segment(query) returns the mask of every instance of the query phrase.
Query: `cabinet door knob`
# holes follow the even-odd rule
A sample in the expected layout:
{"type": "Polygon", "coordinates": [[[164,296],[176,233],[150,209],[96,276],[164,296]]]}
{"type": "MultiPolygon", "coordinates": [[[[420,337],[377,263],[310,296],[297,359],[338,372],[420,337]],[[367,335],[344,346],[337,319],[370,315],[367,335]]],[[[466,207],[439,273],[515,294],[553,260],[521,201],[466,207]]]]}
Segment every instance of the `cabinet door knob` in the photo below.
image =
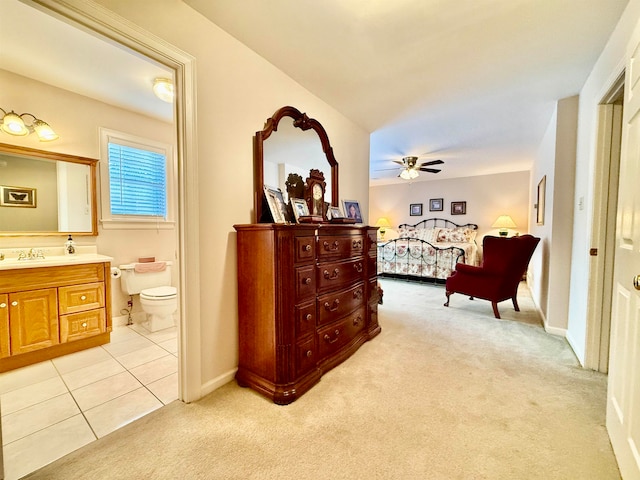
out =
{"type": "Polygon", "coordinates": [[[311,246],[310,244],[306,244],[305,246],[304,244],[303,250],[307,252],[309,252],[311,250],[311,246]]]}
{"type": "Polygon", "coordinates": [[[303,279],[303,283],[306,285],[312,284],[311,283],[311,278],[309,277],[307,277],[303,279]]]}
{"type": "Polygon", "coordinates": [[[81,326],[86,328],[87,327],[87,323],[85,322],[84,322],[81,324],[83,325],[81,326]]]}
{"type": "Polygon", "coordinates": [[[0,308],[6,308],[7,306],[7,304],[5,303],[0,303],[0,308]]]}
{"type": "Polygon", "coordinates": [[[309,350],[306,352],[306,356],[308,357],[311,357],[313,354],[311,350],[309,350]]]}
{"type": "Polygon", "coordinates": [[[87,298],[86,295],[82,295],[80,298],[80,300],[84,301],[87,298]]]}
{"type": "Polygon", "coordinates": [[[13,301],[11,304],[13,307],[14,305],[14,307],[18,305],[18,302],[17,301],[13,301]]]}
{"type": "Polygon", "coordinates": [[[306,320],[308,321],[312,320],[313,317],[312,314],[308,313],[306,316],[306,320]]]}

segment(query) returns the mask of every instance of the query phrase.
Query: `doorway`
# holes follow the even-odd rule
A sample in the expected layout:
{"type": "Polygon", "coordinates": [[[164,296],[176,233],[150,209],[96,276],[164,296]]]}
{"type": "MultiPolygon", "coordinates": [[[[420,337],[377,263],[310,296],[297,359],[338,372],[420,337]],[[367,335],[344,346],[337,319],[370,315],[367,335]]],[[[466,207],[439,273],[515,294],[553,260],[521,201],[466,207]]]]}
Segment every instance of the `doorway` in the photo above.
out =
{"type": "Polygon", "coordinates": [[[587,346],[585,354],[585,367],[604,373],[608,372],[609,358],[614,265],[616,219],[622,136],[624,88],[624,72],[622,72],[604,97],[598,108],[598,129],[594,186],[594,206],[591,238],[593,243],[590,251],[591,259],[589,285],[589,295],[587,319],[587,346]]]}

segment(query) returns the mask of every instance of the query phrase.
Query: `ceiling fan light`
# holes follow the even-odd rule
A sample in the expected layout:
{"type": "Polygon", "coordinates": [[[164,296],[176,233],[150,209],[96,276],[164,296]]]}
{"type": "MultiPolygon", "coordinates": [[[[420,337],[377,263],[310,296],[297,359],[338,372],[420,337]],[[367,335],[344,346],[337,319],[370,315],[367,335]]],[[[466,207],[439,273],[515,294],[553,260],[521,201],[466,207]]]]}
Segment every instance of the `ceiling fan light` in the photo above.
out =
{"type": "Polygon", "coordinates": [[[2,123],[0,127],[4,132],[12,135],[19,136],[23,136],[28,135],[29,131],[21,117],[17,114],[12,111],[4,115],[2,123]]]}
{"type": "Polygon", "coordinates": [[[418,171],[411,169],[412,170],[408,170],[410,179],[413,179],[418,177],[419,175],[418,171]]]}
{"type": "Polygon", "coordinates": [[[40,141],[52,141],[58,139],[59,137],[55,132],[46,122],[36,119],[33,124],[33,127],[40,141]]]}
{"type": "Polygon", "coordinates": [[[405,169],[403,169],[399,176],[403,179],[407,180],[411,179],[410,172],[409,170],[405,169]]]}

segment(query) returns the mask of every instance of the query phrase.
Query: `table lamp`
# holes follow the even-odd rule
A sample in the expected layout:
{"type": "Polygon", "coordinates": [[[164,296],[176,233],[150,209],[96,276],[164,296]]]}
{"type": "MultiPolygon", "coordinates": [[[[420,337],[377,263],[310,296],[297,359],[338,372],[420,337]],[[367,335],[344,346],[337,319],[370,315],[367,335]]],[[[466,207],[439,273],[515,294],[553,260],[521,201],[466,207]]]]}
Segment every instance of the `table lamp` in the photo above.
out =
{"type": "Polygon", "coordinates": [[[517,226],[509,215],[500,215],[494,223],[493,222],[492,228],[499,228],[499,235],[505,237],[509,234],[508,229],[511,228],[516,228],[517,226]]]}
{"type": "Polygon", "coordinates": [[[380,235],[381,240],[384,240],[384,236],[386,232],[386,228],[391,226],[391,225],[389,221],[386,217],[380,217],[375,224],[375,226],[380,227],[379,229],[380,235]]]}

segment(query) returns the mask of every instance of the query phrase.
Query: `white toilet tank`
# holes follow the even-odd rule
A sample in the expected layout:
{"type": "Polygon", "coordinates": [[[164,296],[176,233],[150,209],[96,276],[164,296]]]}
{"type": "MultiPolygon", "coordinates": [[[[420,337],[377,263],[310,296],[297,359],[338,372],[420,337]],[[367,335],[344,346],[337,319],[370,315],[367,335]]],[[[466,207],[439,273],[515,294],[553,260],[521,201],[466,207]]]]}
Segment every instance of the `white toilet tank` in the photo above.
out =
{"type": "Polygon", "coordinates": [[[162,271],[147,272],[141,273],[135,271],[135,263],[122,265],[118,266],[122,273],[121,280],[121,287],[123,292],[130,295],[138,294],[143,290],[155,287],[166,286],[170,286],[172,281],[171,268],[172,262],[166,260],[166,268],[162,271]]]}

